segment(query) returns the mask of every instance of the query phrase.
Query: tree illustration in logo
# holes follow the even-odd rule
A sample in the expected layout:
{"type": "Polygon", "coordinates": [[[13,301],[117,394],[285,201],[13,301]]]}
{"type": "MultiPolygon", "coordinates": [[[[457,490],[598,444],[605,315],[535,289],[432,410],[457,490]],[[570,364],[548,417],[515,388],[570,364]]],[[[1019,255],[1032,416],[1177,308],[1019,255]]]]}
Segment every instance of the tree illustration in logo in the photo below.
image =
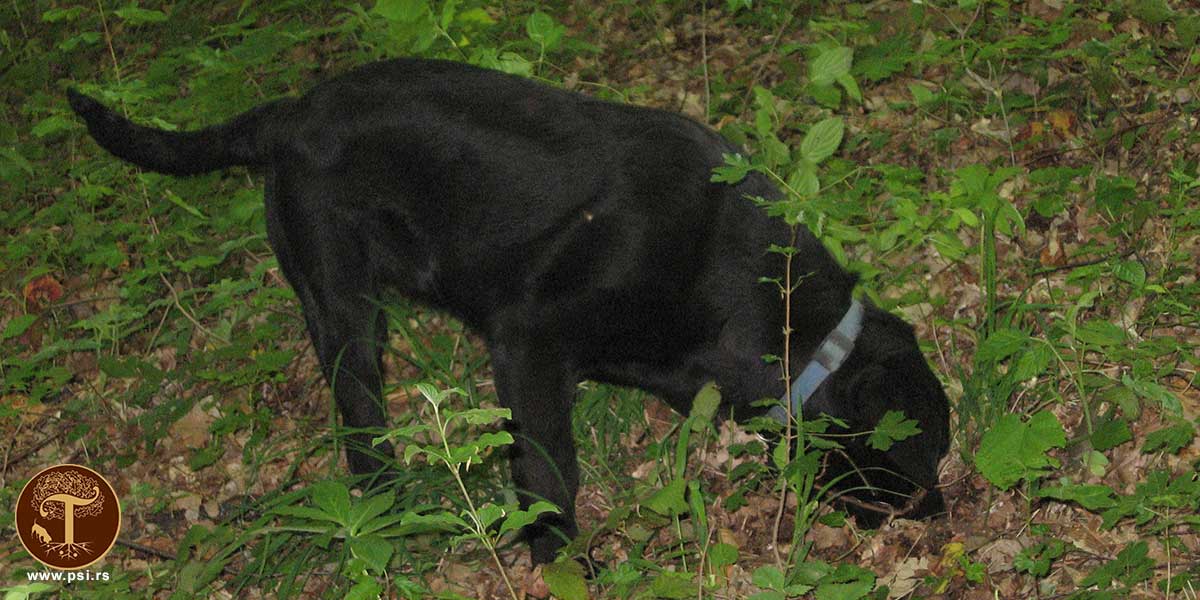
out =
{"type": "Polygon", "coordinates": [[[31,505],[42,519],[63,520],[64,539],[60,541],[53,540],[44,527],[36,524],[34,534],[47,551],[57,553],[61,558],[74,559],[84,553],[91,554],[90,540],[75,541],[75,520],[98,516],[104,511],[104,498],[100,491],[100,483],[86,474],[73,471],[48,473],[37,482],[32,492],[31,505]]]}

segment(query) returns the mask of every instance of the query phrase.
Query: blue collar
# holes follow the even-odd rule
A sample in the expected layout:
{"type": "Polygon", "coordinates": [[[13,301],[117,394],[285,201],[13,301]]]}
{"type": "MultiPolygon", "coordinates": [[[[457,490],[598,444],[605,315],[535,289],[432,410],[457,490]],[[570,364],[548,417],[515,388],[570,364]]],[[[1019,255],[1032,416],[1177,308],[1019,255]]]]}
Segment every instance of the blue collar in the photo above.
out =
{"type": "MultiPolygon", "coordinates": [[[[809,362],[796,380],[792,383],[790,402],[792,415],[799,416],[805,403],[827,379],[833,373],[841,366],[854,347],[855,341],[862,328],[864,307],[858,300],[853,299],[849,308],[838,324],[825,338],[815,351],[809,362]]],[[[767,414],[780,423],[786,423],[787,413],[782,403],[789,401],[786,396],[781,399],[781,403],[772,407],[767,414]]]]}

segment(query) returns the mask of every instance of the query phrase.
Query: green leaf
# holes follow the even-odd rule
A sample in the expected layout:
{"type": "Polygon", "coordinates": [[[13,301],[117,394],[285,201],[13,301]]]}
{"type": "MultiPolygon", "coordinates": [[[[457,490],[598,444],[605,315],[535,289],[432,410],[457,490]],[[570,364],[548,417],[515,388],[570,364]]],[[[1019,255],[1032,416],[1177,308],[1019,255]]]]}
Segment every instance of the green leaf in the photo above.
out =
{"type": "Polygon", "coordinates": [[[552,503],[545,501],[537,501],[526,510],[520,511],[515,511],[508,516],[502,524],[499,531],[500,534],[519,529],[533,523],[540,514],[549,512],[552,513],[561,513],[560,509],[552,503]]]}
{"type": "Polygon", "coordinates": [[[44,12],[41,16],[42,21],[47,22],[69,21],[77,19],[83,12],[83,7],[75,6],[76,7],[51,9],[44,12]]]}
{"type": "Polygon", "coordinates": [[[470,525],[460,517],[446,512],[436,512],[429,514],[424,514],[408,511],[402,515],[401,524],[412,528],[414,532],[445,531],[450,532],[470,529],[470,525]]]}
{"type": "Polygon", "coordinates": [[[1124,260],[1113,266],[1113,274],[1120,280],[1130,284],[1135,288],[1140,288],[1144,286],[1146,279],[1146,275],[1145,268],[1141,262],[1133,260],[1124,260]]]}
{"type": "Polygon", "coordinates": [[[761,588],[782,591],[785,586],[786,582],[784,575],[777,567],[768,565],[757,568],[752,575],[752,583],[761,588]]]}
{"type": "Polygon", "coordinates": [[[651,591],[656,598],[663,598],[677,600],[693,597],[696,593],[696,586],[693,573],[681,572],[661,571],[654,579],[651,584],[651,591]]]}
{"type": "Polygon", "coordinates": [[[1032,342],[1029,334],[1017,329],[1006,328],[993,331],[979,346],[976,352],[976,361],[982,363],[1000,361],[1027,347],[1032,342]]]}
{"type": "Polygon", "coordinates": [[[1114,579],[1122,582],[1128,587],[1147,579],[1151,576],[1155,563],[1148,555],[1148,544],[1144,541],[1137,541],[1126,546],[1115,559],[1103,565],[1080,582],[1080,588],[1098,586],[1102,589],[1109,587],[1114,579]]]}
{"type": "Polygon", "coordinates": [[[117,10],[113,12],[129,25],[135,26],[147,23],[157,23],[167,20],[167,15],[161,11],[144,9],[130,5],[117,10]]]}
{"type": "Polygon", "coordinates": [[[818,585],[814,594],[815,600],[862,600],[874,587],[875,583],[873,577],[869,580],[861,580],[848,583],[827,583],[818,585]]]}
{"type": "Polygon", "coordinates": [[[692,432],[700,432],[711,426],[721,399],[721,395],[715,383],[711,381],[704,385],[694,398],[688,420],[691,424],[692,432]]]}
{"type": "Polygon", "coordinates": [[[1191,443],[1196,434],[1196,430],[1193,424],[1180,418],[1173,425],[1149,433],[1142,448],[1142,453],[1165,452],[1169,454],[1175,454],[1191,443]]]}
{"type": "Polygon", "coordinates": [[[479,425],[490,424],[503,419],[511,419],[511,410],[506,408],[473,408],[461,412],[455,415],[462,418],[468,423],[474,425],[479,425]]]}
{"type": "Polygon", "coordinates": [[[1122,328],[1108,321],[1094,320],[1089,320],[1076,329],[1075,335],[1076,339],[1084,343],[1100,346],[1113,346],[1123,344],[1126,340],[1126,333],[1122,328]]]}
{"type": "Polygon", "coordinates": [[[1019,572],[1027,572],[1036,577],[1043,577],[1049,574],[1052,561],[1063,555],[1066,547],[1063,541],[1055,539],[1051,539],[1046,542],[1039,543],[1021,550],[1013,560],[1013,566],[1019,572]]]}
{"type": "Polygon", "coordinates": [[[936,98],[933,92],[921,85],[914,83],[909,83],[908,88],[914,100],[914,103],[919,107],[927,105],[933,102],[936,98]]]}
{"type": "Polygon", "coordinates": [[[35,137],[42,138],[56,134],[60,132],[72,130],[78,127],[77,123],[73,120],[60,115],[53,115],[38,122],[30,131],[35,137]]]}
{"type": "Polygon", "coordinates": [[[541,11],[536,11],[529,16],[526,22],[526,31],[530,39],[541,46],[545,50],[551,50],[557,46],[566,30],[565,26],[557,24],[551,16],[541,11]]]}
{"type": "Polygon", "coordinates": [[[1182,402],[1173,393],[1157,383],[1132,378],[1128,373],[1122,375],[1122,384],[1131,390],[1139,397],[1158,403],[1170,414],[1177,416],[1182,414],[1182,402]]]}
{"type": "Polygon", "coordinates": [[[362,559],[375,574],[380,575],[387,573],[387,566],[394,551],[393,545],[382,537],[371,535],[370,536],[354,537],[349,539],[349,546],[353,555],[358,558],[362,559]]]}
{"type": "Polygon", "coordinates": [[[476,511],[475,515],[484,529],[488,528],[497,520],[504,516],[504,508],[495,504],[489,503],[479,507],[476,511]]]}
{"type": "Polygon", "coordinates": [[[1042,374],[1052,362],[1054,357],[1053,349],[1044,343],[1035,343],[1030,337],[1032,345],[1020,353],[1010,373],[1015,381],[1025,381],[1042,374]]]}
{"type": "Polygon", "coordinates": [[[804,158],[800,158],[795,164],[795,168],[788,178],[788,186],[803,198],[812,198],[818,195],[820,191],[820,183],[817,173],[816,165],[804,158]]]}
{"type": "Polygon", "coordinates": [[[1018,415],[1008,414],[1001,416],[993,427],[984,433],[974,462],[982,475],[1001,490],[1007,490],[1022,479],[1033,480],[1042,474],[1047,467],[1057,467],[1059,463],[1045,454],[1048,450],[1055,447],[1064,447],[1066,442],[1065,432],[1054,415],[1046,411],[1040,411],[1032,416],[1028,422],[1022,422],[1018,415]]]}
{"type": "Polygon", "coordinates": [[[678,478],[671,481],[665,486],[658,490],[643,502],[643,506],[656,513],[666,516],[677,516],[688,512],[688,506],[685,500],[684,493],[686,486],[686,479],[678,478]]]}
{"type": "Polygon", "coordinates": [[[1110,487],[1102,485],[1086,484],[1066,484],[1058,486],[1042,488],[1037,495],[1044,498],[1051,498],[1067,502],[1075,502],[1087,509],[1093,511],[1101,510],[1115,506],[1118,502],[1113,498],[1114,492],[1110,487]]]}
{"type": "Polygon", "coordinates": [[[845,74],[836,78],[837,83],[845,89],[848,96],[856,102],[862,103],[862,93],[855,79],[849,74],[845,74]]]}
{"type": "Polygon", "coordinates": [[[896,411],[888,411],[878,423],[868,439],[868,446],[880,451],[886,451],[890,449],[894,442],[904,440],[921,432],[917,421],[905,418],[904,412],[896,411]]]}
{"type": "Polygon", "coordinates": [[[1099,451],[1104,451],[1112,448],[1129,441],[1132,439],[1132,434],[1126,422],[1122,419],[1108,419],[1098,424],[1092,433],[1090,438],[1093,448],[1099,451]]]}
{"type": "Polygon", "coordinates": [[[412,23],[418,21],[428,13],[428,0],[377,0],[370,11],[379,15],[389,21],[401,23],[412,23]]]}
{"type": "Polygon", "coordinates": [[[379,600],[383,591],[383,587],[375,578],[365,577],[364,578],[356,580],[353,586],[346,594],[345,600],[379,600]]]}
{"type": "Polygon", "coordinates": [[[21,335],[37,320],[38,315],[24,314],[12,318],[6,325],[2,333],[0,333],[0,339],[6,340],[21,335]]]}
{"type": "Polygon", "coordinates": [[[811,82],[819,86],[827,86],[831,85],[840,78],[848,75],[851,67],[853,56],[853,49],[840,46],[823,50],[809,65],[809,75],[811,82]]]}
{"type": "Polygon", "coordinates": [[[588,594],[583,565],[569,558],[561,558],[555,562],[545,565],[542,571],[542,578],[553,595],[563,600],[588,600],[588,594]]]}
{"type": "Polygon", "coordinates": [[[711,182],[721,182],[731,184],[735,184],[743,180],[753,168],[747,159],[742,154],[723,154],[724,166],[715,167],[710,178],[711,182]]]}
{"type": "Polygon", "coordinates": [[[0,158],[6,159],[9,164],[24,172],[28,175],[32,175],[34,171],[32,164],[14,148],[5,146],[7,147],[0,147],[0,158]]]}
{"type": "Polygon", "coordinates": [[[354,505],[351,510],[349,522],[349,528],[353,534],[359,533],[364,526],[380,515],[388,511],[393,505],[396,497],[394,493],[384,491],[368,498],[354,505]]]}
{"type": "Polygon", "coordinates": [[[844,123],[840,117],[832,117],[823,120],[813,125],[805,136],[800,147],[802,156],[815,165],[823,161],[835,152],[843,139],[844,131],[844,123]]]}
{"type": "Polygon", "coordinates": [[[714,571],[718,571],[724,567],[735,564],[738,560],[739,552],[737,547],[728,543],[720,542],[711,546],[708,550],[707,556],[711,567],[714,571]]]}
{"type": "Polygon", "coordinates": [[[167,190],[165,194],[166,198],[172,203],[181,208],[193,216],[202,219],[207,219],[207,217],[196,208],[185,201],[172,191],[167,190]]]}
{"type": "Polygon", "coordinates": [[[874,588],[876,576],[872,571],[850,564],[840,564],[833,571],[821,579],[814,594],[815,600],[860,600],[874,588]]]}
{"type": "Polygon", "coordinates": [[[1127,5],[1134,16],[1147,23],[1153,25],[1159,25],[1172,19],[1175,13],[1170,7],[1166,0],[1138,0],[1127,3],[1127,5]]]}
{"type": "Polygon", "coordinates": [[[280,506],[269,511],[273,514],[276,514],[318,521],[325,521],[334,523],[338,522],[336,518],[322,510],[305,506],[280,506]]]}
{"type": "Polygon", "coordinates": [[[456,6],[459,0],[446,0],[445,4],[443,5],[440,20],[440,26],[443,30],[448,29],[454,18],[455,14],[456,6]]]}
{"type": "Polygon", "coordinates": [[[328,481],[322,481],[313,485],[311,489],[311,496],[315,506],[343,524],[348,524],[349,520],[351,502],[349,492],[346,486],[340,482],[328,481]]]}

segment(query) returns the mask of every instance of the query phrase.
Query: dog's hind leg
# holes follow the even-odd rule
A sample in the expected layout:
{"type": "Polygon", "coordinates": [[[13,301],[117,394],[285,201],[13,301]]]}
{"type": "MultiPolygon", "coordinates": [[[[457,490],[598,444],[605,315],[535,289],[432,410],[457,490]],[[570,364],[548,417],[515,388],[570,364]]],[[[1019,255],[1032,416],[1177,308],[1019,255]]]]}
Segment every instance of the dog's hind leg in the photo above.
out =
{"type": "Polygon", "coordinates": [[[328,198],[312,198],[313,193],[290,193],[287,179],[276,174],[267,176],[266,196],[268,237],[284,274],[300,299],[308,331],[317,353],[325,379],[331,388],[345,427],[353,431],[346,437],[349,468],[356,475],[384,474],[394,456],[391,444],[371,445],[371,437],[382,434],[387,421],[382,399],[382,349],[387,339],[387,321],[380,304],[369,258],[352,220],[331,214],[328,198]]]}

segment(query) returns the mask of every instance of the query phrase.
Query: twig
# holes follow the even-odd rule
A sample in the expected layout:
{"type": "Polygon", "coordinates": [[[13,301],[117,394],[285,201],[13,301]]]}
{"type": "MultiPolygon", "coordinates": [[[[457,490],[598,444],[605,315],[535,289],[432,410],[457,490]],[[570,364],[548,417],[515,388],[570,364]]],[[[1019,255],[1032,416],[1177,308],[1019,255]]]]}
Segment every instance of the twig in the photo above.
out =
{"type": "Polygon", "coordinates": [[[116,538],[116,544],[126,547],[138,552],[166,560],[175,560],[177,556],[154,548],[146,545],[120,538],[116,538]]]}
{"type": "MultiPolygon", "coordinates": [[[[20,463],[49,444],[54,441],[63,439],[67,431],[76,424],[73,422],[64,422],[60,427],[58,432],[52,435],[47,436],[29,448],[14,456],[6,459],[0,467],[0,474],[8,472],[14,466],[20,463]]],[[[39,425],[45,421],[42,419],[39,423],[39,425]]]]}
{"type": "MultiPolygon", "coordinates": [[[[792,379],[790,373],[791,300],[792,284],[792,266],[793,252],[788,252],[786,256],[783,294],[785,306],[784,341],[782,367],[782,375],[785,385],[784,401],[787,418],[782,443],[787,444],[789,449],[796,437],[792,428],[793,419],[799,415],[792,415],[791,396],[792,379]]],[[[789,487],[785,484],[781,486],[778,507],[773,521],[772,532],[772,550],[777,564],[783,566],[783,561],[779,551],[779,535],[789,487]]],[[[792,226],[789,247],[794,248],[796,244],[797,234],[796,227],[792,226]]]]}
{"type": "Polygon", "coordinates": [[[1036,271],[1031,276],[1036,277],[1065,270],[1066,270],[1098,264],[1117,258],[1125,258],[1135,253],[1137,249],[1129,248],[1117,254],[1108,255],[1093,259],[1051,267],[1036,271]]]}
{"type": "Polygon", "coordinates": [[[887,515],[889,519],[903,516],[914,511],[927,494],[927,490],[919,487],[917,492],[911,496],[904,506],[897,508],[885,503],[875,503],[861,500],[849,495],[843,495],[835,498],[840,502],[862,509],[887,515]]]}

